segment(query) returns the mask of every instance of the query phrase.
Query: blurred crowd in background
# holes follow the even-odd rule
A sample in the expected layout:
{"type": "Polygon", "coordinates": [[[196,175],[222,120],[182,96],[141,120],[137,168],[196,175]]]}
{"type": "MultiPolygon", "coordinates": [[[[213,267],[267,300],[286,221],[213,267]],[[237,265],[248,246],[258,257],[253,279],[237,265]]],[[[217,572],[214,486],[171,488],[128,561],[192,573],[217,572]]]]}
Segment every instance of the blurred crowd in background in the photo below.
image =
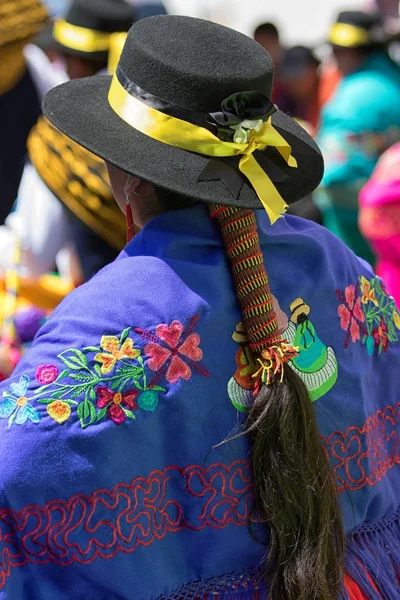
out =
{"type": "Polygon", "coordinates": [[[129,27],[137,20],[170,11],[213,19],[237,28],[254,37],[270,54],[276,69],[273,102],[296,119],[316,138],[325,159],[325,177],[316,193],[291,207],[291,213],[321,223],[376,269],[388,291],[400,305],[400,25],[398,0],[355,1],[333,13],[332,3],[288,0],[268,9],[268,3],[231,2],[129,0],[2,0],[0,7],[0,273],[2,283],[0,349],[0,379],[10,373],[48,315],[64,296],[114,259],[125,244],[125,218],[114,203],[103,162],[64,136],[41,115],[41,101],[49,89],[71,78],[113,74],[129,27]],[[300,27],[290,9],[298,4],[310,28],[300,27]],[[324,30],[317,24],[324,17],[324,30]]]}

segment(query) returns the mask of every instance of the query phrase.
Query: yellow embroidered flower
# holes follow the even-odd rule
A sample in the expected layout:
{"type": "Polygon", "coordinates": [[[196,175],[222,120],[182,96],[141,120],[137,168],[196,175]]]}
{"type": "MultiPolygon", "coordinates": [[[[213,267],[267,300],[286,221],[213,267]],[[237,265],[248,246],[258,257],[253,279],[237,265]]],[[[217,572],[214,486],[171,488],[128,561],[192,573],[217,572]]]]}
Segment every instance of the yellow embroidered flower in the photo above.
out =
{"type": "Polygon", "coordinates": [[[400,316],[396,309],[395,309],[393,313],[393,320],[396,327],[396,328],[400,330],[400,316]]]}
{"type": "Polygon", "coordinates": [[[69,405],[61,400],[57,400],[48,405],[47,411],[51,418],[60,424],[64,423],[71,415],[71,409],[69,405]]]}
{"type": "Polygon", "coordinates": [[[100,343],[100,347],[103,351],[102,353],[98,353],[94,358],[95,361],[102,364],[101,371],[102,374],[107,374],[111,372],[117,361],[121,360],[125,358],[130,359],[136,359],[140,355],[140,351],[133,348],[133,340],[130,338],[126,339],[120,348],[120,342],[118,338],[114,336],[103,336],[100,343]]]}
{"type": "Polygon", "coordinates": [[[361,276],[360,280],[361,284],[361,288],[362,296],[361,301],[363,304],[367,304],[370,300],[375,306],[379,307],[378,302],[376,298],[375,291],[370,282],[363,276],[361,276]]]}

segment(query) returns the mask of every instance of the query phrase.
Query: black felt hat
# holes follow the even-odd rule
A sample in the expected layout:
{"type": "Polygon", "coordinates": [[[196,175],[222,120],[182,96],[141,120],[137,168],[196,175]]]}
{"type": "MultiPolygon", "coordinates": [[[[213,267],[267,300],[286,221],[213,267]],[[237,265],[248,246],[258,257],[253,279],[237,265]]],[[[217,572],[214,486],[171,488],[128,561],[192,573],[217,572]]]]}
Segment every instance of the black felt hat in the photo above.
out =
{"type": "Polygon", "coordinates": [[[376,13],[367,13],[360,11],[342,11],[338,16],[336,21],[332,27],[329,36],[329,41],[333,46],[347,48],[365,48],[384,45],[390,41],[390,36],[385,30],[382,17],[376,13]]]}
{"type": "Polygon", "coordinates": [[[135,11],[132,5],[124,0],[73,0],[65,18],[56,20],[53,29],[54,46],[62,53],[76,55],[90,60],[107,61],[110,36],[114,33],[127,32],[135,20],[135,11]]]}
{"type": "MultiPolygon", "coordinates": [[[[183,121],[200,124],[206,128],[216,127],[211,113],[218,118],[226,116],[221,110],[227,98],[242,92],[241,118],[260,118],[260,110],[272,115],[272,125],[291,147],[293,155],[297,161],[297,168],[289,167],[276,148],[269,147],[254,153],[254,157],[287,203],[292,203],[311,193],[318,186],[323,174],[323,159],[315,142],[293,119],[273,107],[269,100],[272,92],[273,66],[269,54],[256,42],[243,34],[214,23],[183,16],[156,16],[138,22],[130,30],[116,74],[130,95],[166,114],[174,115],[183,121]]],[[[156,185],[194,199],[239,207],[262,208],[261,202],[249,181],[238,169],[239,156],[229,159],[211,159],[207,156],[158,141],[132,127],[113,110],[108,99],[111,77],[96,76],[88,79],[71,81],[52,90],[44,100],[44,113],[53,124],[70,137],[95,154],[124,171],[156,185]]]]}

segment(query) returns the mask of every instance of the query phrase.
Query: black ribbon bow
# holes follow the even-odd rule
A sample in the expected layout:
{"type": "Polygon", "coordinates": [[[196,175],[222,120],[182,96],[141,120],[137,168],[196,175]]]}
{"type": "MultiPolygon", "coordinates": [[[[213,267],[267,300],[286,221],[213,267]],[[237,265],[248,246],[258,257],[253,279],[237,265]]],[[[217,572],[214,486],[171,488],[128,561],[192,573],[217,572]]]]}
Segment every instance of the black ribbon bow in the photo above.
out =
{"type": "Polygon", "coordinates": [[[226,98],[221,104],[221,111],[206,114],[206,122],[213,127],[218,137],[223,141],[233,141],[235,133],[234,127],[238,125],[245,120],[249,120],[253,121],[258,120],[267,121],[271,115],[275,113],[277,109],[270,99],[261,92],[253,91],[236,93],[226,98]]]}

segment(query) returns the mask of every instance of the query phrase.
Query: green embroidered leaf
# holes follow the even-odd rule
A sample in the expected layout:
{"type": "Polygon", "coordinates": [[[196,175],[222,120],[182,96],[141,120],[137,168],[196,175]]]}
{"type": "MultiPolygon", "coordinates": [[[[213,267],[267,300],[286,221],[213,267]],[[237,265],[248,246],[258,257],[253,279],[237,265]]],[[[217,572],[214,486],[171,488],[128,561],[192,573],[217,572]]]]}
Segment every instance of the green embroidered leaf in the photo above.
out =
{"type": "Polygon", "coordinates": [[[103,419],[106,415],[107,414],[107,410],[108,409],[104,408],[100,410],[97,415],[97,421],[99,421],[103,419]]]}
{"type": "Polygon", "coordinates": [[[96,398],[96,393],[94,389],[92,387],[89,392],[89,396],[91,400],[95,400],[96,398]]]}
{"type": "Polygon", "coordinates": [[[133,380],[139,380],[143,375],[143,370],[141,367],[133,366],[123,366],[119,369],[118,369],[117,373],[125,378],[133,380]]]}
{"type": "Polygon", "coordinates": [[[69,405],[72,406],[78,405],[79,403],[75,401],[71,400],[67,399],[69,400],[63,400],[64,403],[69,405]]]}
{"type": "Polygon", "coordinates": [[[101,368],[99,364],[95,364],[94,367],[94,369],[96,373],[99,377],[102,377],[101,368]]]}
{"type": "Polygon", "coordinates": [[[118,388],[121,382],[121,380],[119,379],[114,380],[111,384],[110,388],[112,389],[110,390],[114,390],[118,388]]]}
{"type": "Polygon", "coordinates": [[[52,392],[52,398],[55,399],[61,399],[65,392],[65,390],[61,389],[59,390],[55,390],[57,391],[52,392]]]}
{"type": "Polygon", "coordinates": [[[151,386],[151,390],[163,392],[166,392],[165,388],[164,388],[160,386],[154,385],[155,386],[151,386]]]}
{"type": "Polygon", "coordinates": [[[89,401],[85,400],[83,403],[83,419],[86,421],[90,416],[90,410],[89,401]]]}
{"type": "Polygon", "coordinates": [[[93,346],[88,346],[90,347],[86,347],[82,350],[85,352],[94,352],[98,353],[102,351],[98,348],[93,346]]]}
{"type": "Polygon", "coordinates": [[[120,338],[120,347],[125,342],[130,332],[130,327],[129,327],[123,331],[120,338]]]}
{"type": "Polygon", "coordinates": [[[71,398],[74,399],[78,398],[80,396],[85,393],[87,389],[87,385],[82,385],[80,386],[76,386],[74,390],[71,395],[71,398]]]}
{"type": "MultiPolygon", "coordinates": [[[[34,393],[37,395],[42,393],[52,384],[46,384],[36,389],[34,393]]],[[[6,392],[3,392],[3,396],[5,397],[6,392]]]]}
{"type": "Polygon", "coordinates": [[[58,355],[59,357],[69,369],[78,370],[87,367],[88,363],[86,356],[80,351],[75,349],[69,349],[58,355]]]}
{"type": "Polygon", "coordinates": [[[97,414],[95,405],[91,402],[88,402],[90,411],[90,420],[89,424],[91,424],[95,422],[97,418],[97,414]]]}
{"type": "Polygon", "coordinates": [[[68,369],[64,369],[58,377],[57,380],[62,379],[68,375],[69,373],[68,369]]]}
{"type": "Polygon", "coordinates": [[[48,405],[54,402],[55,401],[54,398],[40,398],[42,399],[38,399],[37,402],[46,405],[48,405]]]}
{"type": "Polygon", "coordinates": [[[73,373],[70,375],[71,379],[73,379],[82,382],[87,382],[94,381],[92,376],[90,373],[84,372],[76,372],[78,373],[73,373]]]}
{"type": "Polygon", "coordinates": [[[84,428],[85,426],[83,413],[84,411],[84,406],[82,405],[86,404],[83,402],[78,405],[77,412],[80,422],[81,427],[84,428]]]}
{"type": "Polygon", "coordinates": [[[136,419],[136,415],[135,417],[134,413],[127,409],[124,409],[124,411],[127,417],[131,419],[136,419]]]}
{"type": "Polygon", "coordinates": [[[393,339],[396,335],[396,333],[394,325],[392,321],[390,320],[387,321],[388,335],[390,341],[394,341],[394,339],[393,339]]]}
{"type": "Polygon", "coordinates": [[[8,427],[11,427],[12,424],[15,419],[16,415],[16,412],[15,412],[9,417],[8,422],[8,427]]]}
{"type": "Polygon", "coordinates": [[[92,424],[97,418],[96,408],[93,403],[88,400],[85,400],[78,405],[77,411],[80,421],[81,427],[84,428],[92,424]]]}

